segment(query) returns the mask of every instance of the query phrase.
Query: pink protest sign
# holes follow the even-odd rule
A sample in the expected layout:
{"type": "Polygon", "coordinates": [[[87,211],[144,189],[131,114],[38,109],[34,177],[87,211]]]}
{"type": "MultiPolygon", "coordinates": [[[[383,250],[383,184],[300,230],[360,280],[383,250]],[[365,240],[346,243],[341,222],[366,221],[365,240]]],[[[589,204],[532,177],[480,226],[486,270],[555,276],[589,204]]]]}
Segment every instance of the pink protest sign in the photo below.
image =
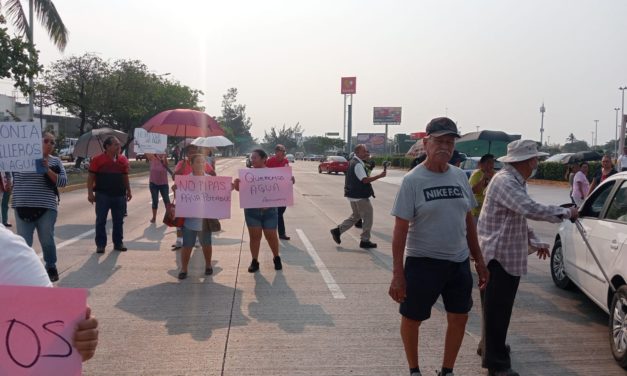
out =
{"type": "Polygon", "coordinates": [[[85,289],[11,286],[0,286],[0,300],[1,304],[0,315],[0,375],[81,375],[81,356],[72,345],[74,333],[78,322],[85,317],[87,292],[85,289]]]}
{"type": "Polygon", "coordinates": [[[175,195],[176,206],[175,211],[177,217],[190,218],[208,218],[225,219],[231,217],[231,184],[232,178],[219,176],[199,176],[187,175],[183,176],[177,175],[175,181],[177,188],[175,195]]]}
{"type": "Polygon", "coordinates": [[[292,172],[291,167],[282,167],[280,168],[259,168],[243,169],[239,170],[239,175],[240,183],[239,187],[240,199],[240,208],[261,208],[291,206],[293,205],[293,191],[292,172]]]}

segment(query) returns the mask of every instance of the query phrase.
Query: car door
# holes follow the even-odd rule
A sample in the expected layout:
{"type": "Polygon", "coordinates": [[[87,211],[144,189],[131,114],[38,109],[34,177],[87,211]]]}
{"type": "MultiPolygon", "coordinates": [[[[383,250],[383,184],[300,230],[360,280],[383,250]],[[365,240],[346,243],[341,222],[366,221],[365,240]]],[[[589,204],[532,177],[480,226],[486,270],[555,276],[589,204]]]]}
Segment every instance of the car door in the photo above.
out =
{"type": "MultiPolygon", "coordinates": [[[[608,204],[609,198],[615,190],[616,181],[610,181],[602,185],[591,194],[586,200],[582,206],[579,219],[583,229],[584,234],[593,247],[599,247],[603,246],[605,234],[602,230],[605,225],[602,217],[608,204]]],[[[572,232],[569,240],[564,246],[564,253],[565,265],[567,273],[582,289],[589,291],[592,285],[591,280],[595,278],[591,273],[588,259],[589,251],[582,237],[575,225],[570,226],[572,232]]]]}
{"type": "MultiPolygon", "coordinates": [[[[617,181],[617,189],[615,189],[613,194],[608,197],[608,204],[601,220],[599,220],[591,230],[590,243],[601,266],[606,273],[609,273],[623,248],[627,248],[627,181],[617,181]]],[[[603,307],[607,307],[607,302],[608,284],[600,268],[591,252],[588,251],[587,258],[587,276],[586,289],[594,300],[603,307]]]]}

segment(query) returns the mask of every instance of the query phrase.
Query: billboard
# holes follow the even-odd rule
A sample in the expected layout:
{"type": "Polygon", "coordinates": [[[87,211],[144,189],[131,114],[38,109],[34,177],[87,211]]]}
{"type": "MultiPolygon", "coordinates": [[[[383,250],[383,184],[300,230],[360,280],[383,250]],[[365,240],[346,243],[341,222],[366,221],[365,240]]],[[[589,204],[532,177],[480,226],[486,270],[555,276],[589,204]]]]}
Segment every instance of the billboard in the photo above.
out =
{"type": "Polygon", "coordinates": [[[356,138],[358,144],[365,144],[369,150],[371,154],[385,154],[385,133],[358,133],[356,138]]]}
{"type": "Polygon", "coordinates": [[[341,80],[341,94],[355,94],[356,92],[356,77],[342,77],[341,80]]]}
{"type": "Polygon", "coordinates": [[[399,125],[401,122],[401,107],[373,107],[373,123],[378,124],[399,125]]]}

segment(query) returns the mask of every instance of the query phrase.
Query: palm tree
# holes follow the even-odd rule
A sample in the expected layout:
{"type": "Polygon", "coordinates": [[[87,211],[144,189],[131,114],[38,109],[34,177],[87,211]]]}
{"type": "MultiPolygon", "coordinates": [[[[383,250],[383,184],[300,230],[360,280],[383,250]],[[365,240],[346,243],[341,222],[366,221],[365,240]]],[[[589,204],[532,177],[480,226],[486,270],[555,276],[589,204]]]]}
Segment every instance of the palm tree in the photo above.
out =
{"type": "MultiPolygon", "coordinates": [[[[54,5],[51,0],[29,0],[29,17],[27,18],[24,8],[20,0],[4,0],[4,6],[8,17],[16,28],[19,33],[27,36],[30,43],[33,44],[32,22],[33,18],[33,12],[36,14],[39,20],[43,25],[54,45],[61,51],[66,47],[69,33],[54,5]]],[[[2,0],[0,0],[0,8],[3,4],[2,0]]]]}
{"type": "Polygon", "coordinates": [[[570,141],[568,142],[573,143],[576,141],[577,141],[577,140],[573,133],[570,133],[568,137],[567,136],[566,141],[570,141]]]}

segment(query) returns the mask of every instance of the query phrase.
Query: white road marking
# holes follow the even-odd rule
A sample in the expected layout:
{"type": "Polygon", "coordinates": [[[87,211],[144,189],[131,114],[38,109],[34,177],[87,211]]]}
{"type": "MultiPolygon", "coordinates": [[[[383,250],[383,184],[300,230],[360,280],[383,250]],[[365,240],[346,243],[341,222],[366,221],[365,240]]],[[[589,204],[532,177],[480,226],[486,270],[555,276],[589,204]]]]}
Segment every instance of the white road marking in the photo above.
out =
{"type": "MultiPolygon", "coordinates": [[[[82,239],[95,233],[95,229],[93,229],[78,235],[72,238],[60,243],[56,245],[56,249],[58,250],[65,247],[70,245],[82,239]]],[[[40,260],[43,262],[43,253],[39,255],[40,260]]]]}
{"type": "Polygon", "coordinates": [[[332,294],[335,299],[346,299],[340,288],[323,262],[320,258],[315,249],[305,234],[301,229],[296,229],[297,233],[304,245],[307,251],[314,262],[319,271],[332,294]]]}

